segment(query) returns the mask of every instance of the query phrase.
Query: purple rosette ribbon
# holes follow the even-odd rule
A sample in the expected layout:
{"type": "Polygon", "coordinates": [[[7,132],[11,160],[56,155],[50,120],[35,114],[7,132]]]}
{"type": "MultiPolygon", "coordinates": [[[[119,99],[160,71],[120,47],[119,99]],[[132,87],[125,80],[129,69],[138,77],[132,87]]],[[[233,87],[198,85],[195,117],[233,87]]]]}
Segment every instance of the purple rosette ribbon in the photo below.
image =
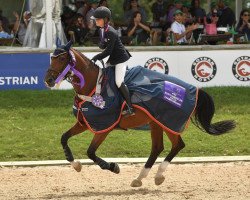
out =
{"type": "Polygon", "coordinates": [[[104,101],[102,96],[100,94],[96,94],[92,96],[92,100],[91,101],[94,106],[99,108],[103,109],[105,105],[105,101],[104,101]]]}

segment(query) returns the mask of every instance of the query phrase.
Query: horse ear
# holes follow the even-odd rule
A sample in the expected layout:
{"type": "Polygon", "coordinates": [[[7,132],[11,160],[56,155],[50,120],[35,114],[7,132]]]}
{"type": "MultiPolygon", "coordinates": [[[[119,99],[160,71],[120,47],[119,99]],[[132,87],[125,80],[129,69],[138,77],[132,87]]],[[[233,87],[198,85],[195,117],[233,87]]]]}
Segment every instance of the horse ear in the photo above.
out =
{"type": "Polygon", "coordinates": [[[71,40],[66,44],[65,49],[67,51],[69,51],[73,43],[73,41],[71,40]]]}
{"type": "Polygon", "coordinates": [[[57,36],[56,42],[56,46],[58,49],[61,45],[61,41],[57,36]]]}

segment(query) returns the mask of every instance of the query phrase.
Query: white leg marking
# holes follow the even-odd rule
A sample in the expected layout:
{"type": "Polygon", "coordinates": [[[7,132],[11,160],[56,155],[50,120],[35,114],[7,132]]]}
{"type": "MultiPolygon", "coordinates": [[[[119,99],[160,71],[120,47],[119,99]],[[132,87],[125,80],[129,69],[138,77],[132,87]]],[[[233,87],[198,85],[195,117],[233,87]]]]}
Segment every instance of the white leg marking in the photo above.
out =
{"type": "Polygon", "coordinates": [[[137,178],[138,180],[142,180],[142,179],[147,177],[149,172],[151,169],[152,168],[144,168],[144,166],[140,173],[138,177],[137,178]]]}
{"type": "Polygon", "coordinates": [[[146,178],[151,168],[146,168],[144,166],[140,173],[138,177],[132,181],[131,186],[132,187],[138,187],[142,186],[142,181],[140,181],[144,178],[146,178]]]}
{"type": "Polygon", "coordinates": [[[155,184],[158,185],[162,184],[164,182],[165,178],[162,174],[165,172],[167,167],[170,163],[167,161],[163,161],[159,166],[158,170],[155,176],[155,184]]]}
{"type": "Polygon", "coordinates": [[[163,173],[165,172],[167,167],[170,163],[168,161],[164,161],[159,165],[157,173],[155,177],[162,176],[163,173]]]}

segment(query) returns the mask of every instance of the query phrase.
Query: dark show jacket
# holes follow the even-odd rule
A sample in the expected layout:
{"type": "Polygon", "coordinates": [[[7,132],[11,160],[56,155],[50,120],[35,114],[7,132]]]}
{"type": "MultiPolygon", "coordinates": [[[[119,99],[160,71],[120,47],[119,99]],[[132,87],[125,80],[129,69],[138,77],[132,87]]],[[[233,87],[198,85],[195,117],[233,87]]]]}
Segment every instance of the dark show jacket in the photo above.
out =
{"type": "Polygon", "coordinates": [[[93,59],[100,60],[104,59],[105,57],[110,56],[107,62],[111,64],[111,65],[115,65],[121,63],[126,62],[131,56],[127,50],[126,50],[119,37],[116,30],[111,26],[108,26],[104,32],[104,38],[103,38],[99,47],[102,49],[104,49],[104,51],[96,55],[93,59]]]}

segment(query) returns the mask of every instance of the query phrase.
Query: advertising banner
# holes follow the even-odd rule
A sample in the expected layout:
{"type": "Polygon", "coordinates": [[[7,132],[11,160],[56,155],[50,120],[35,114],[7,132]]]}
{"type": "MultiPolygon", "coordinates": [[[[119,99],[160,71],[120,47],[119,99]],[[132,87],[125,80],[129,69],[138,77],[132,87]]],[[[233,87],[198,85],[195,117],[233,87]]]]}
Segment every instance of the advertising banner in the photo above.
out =
{"type": "Polygon", "coordinates": [[[144,52],[132,52],[132,57],[129,61],[129,66],[133,66],[140,65],[148,68],[154,70],[174,76],[184,81],[199,87],[226,86],[250,86],[250,50],[217,50],[219,51],[214,50],[212,51],[166,51],[144,52]]]}
{"type": "Polygon", "coordinates": [[[49,64],[50,64],[49,53],[38,53],[30,54],[19,53],[17,54],[0,54],[0,90],[19,89],[44,89],[46,88],[43,81],[45,73],[48,68],[49,64]]]}
{"type": "MultiPolygon", "coordinates": [[[[250,50],[215,50],[207,51],[203,50],[203,51],[137,51],[130,52],[132,56],[128,62],[128,66],[129,68],[140,65],[149,69],[174,76],[186,82],[199,87],[226,86],[250,86],[250,50]]],[[[44,76],[50,63],[50,58],[48,53],[25,53],[19,53],[15,54],[0,54],[0,90],[13,89],[44,89],[46,88],[43,82],[44,76]]],[[[71,84],[64,80],[60,85],[58,85],[53,89],[70,89],[72,88],[71,84]]],[[[91,59],[91,58],[99,52],[84,52],[84,55],[91,59]]]]}

